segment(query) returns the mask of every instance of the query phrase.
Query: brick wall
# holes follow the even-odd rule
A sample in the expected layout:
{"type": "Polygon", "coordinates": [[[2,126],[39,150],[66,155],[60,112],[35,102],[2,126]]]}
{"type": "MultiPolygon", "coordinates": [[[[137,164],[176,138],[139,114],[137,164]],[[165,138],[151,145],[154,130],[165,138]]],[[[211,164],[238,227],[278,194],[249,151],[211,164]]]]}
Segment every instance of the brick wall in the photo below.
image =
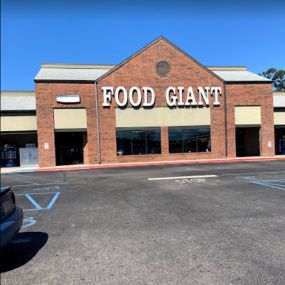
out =
{"type": "Polygon", "coordinates": [[[55,159],[55,150],[54,127],[53,108],[86,108],[87,120],[87,126],[88,130],[87,135],[87,143],[84,148],[84,163],[89,163],[91,164],[98,163],[98,153],[97,138],[96,117],[95,92],[95,87],[93,83],[57,83],[53,82],[45,83],[41,83],[37,82],[35,87],[36,95],[38,134],[39,164],[41,167],[50,166],[54,166],[56,162],[55,159]],[[76,94],[80,95],[81,101],[79,104],[61,104],[56,102],[56,95],[66,95],[68,94],[76,94]],[[49,143],[49,149],[44,149],[44,143],[49,143]]]}
{"type": "Polygon", "coordinates": [[[168,149],[168,127],[161,128],[162,151],[162,155],[117,156],[116,145],[116,137],[115,104],[113,99],[111,107],[102,107],[102,99],[101,86],[112,86],[115,88],[119,86],[123,86],[128,89],[133,86],[141,87],[146,86],[154,88],[156,96],[156,100],[155,107],[166,107],[165,92],[166,88],[170,86],[178,87],[183,86],[186,90],[191,85],[195,91],[198,86],[219,86],[223,89],[223,82],[206,70],[190,58],[162,39],[161,39],[133,58],[121,67],[101,80],[98,84],[100,111],[100,119],[102,163],[134,161],[165,160],[195,159],[200,158],[225,158],[225,136],[224,95],[220,97],[221,106],[217,107],[212,106],[213,97],[211,100],[211,145],[212,149],[211,153],[197,153],[169,154],[168,149]],[[169,62],[171,66],[171,70],[168,76],[162,77],[156,74],[155,65],[159,60],[165,60],[169,62]]]}
{"type": "Polygon", "coordinates": [[[274,119],[273,98],[272,87],[270,83],[255,84],[251,83],[245,84],[226,84],[227,108],[227,125],[228,157],[235,157],[236,155],[235,121],[234,110],[234,106],[261,106],[261,118],[260,141],[260,152],[261,156],[271,156],[275,154],[274,141],[274,119]],[[272,147],[268,147],[268,142],[271,142],[272,147]]]}

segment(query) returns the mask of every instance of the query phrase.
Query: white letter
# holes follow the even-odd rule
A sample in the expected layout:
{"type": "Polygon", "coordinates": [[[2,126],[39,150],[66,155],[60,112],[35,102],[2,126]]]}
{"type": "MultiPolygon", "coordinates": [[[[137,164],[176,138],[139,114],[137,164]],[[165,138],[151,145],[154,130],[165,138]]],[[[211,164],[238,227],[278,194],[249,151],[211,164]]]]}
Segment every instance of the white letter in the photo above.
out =
{"type": "Polygon", "coordinates": [[[135,87],[132,87],[129,91],[129,99],[132,106],[137,107],[141,104],[142,99],[141,92],[139,88],[134,86],[135,87]],[[135,103],[133,97],[134,93],[135,91],[137,94],[137,100],[135,103]]]}
{"type": "Polygon", "coordinates": [[[120,86],[116,89],[115,93],[115,97],[116,103],[119,107],[123,107],[127,104],[128,100],[127,90],[124,87],[120,86]],[[124,97],[122,102],[120,102],[119,97],[121,90],[123,93],[123,95],[124,97]]]}
{"type": "Polygon", "coordinates": [[[188,90],[187,98],[186,99],[185,106],[197,106],[197,103],[193,92],[193,88],[191,87],[189,87],[188,90]],[[193,103],[190,103],[191,102],[193,103]]]}
{"type": "Polygon", "coordinates": [[[183,95],[184,87],[177,87],[179,93],[179,97],[178,106],[184,106],[185,105],[183,101],[183,95]]]}
{"type": "Polygon", "coordinates": [[[204,105],[202,101],[202,97],[204,101],[207,106],[209,106],[209,95],[210,87],[205,87],[206,93],[206,95],[203,88],[202,87],[198,87],[199,100],[198,103],[199,106],[203,106],[204,105]]]}
{"type": "Polygon", "coordinates": [[[155,101],[155,93],[153,89],[154,88],[146,87],[141,88],[143,89],[144,95],[144,100],[143,107],[150,107],[154,105],[155,101]],[[151,97],[151,99],[148,103],[148,93],[150,93],[151,97]]]}
{"type": "Polygon", "coordinates": [[[111,96],[112,96],[114,92],[113,87],[103,87],[101,88],[103,92],[103,102],[102,106],[105,107],[109,107],[110,105],[111,100],[112,100],[111,96]]]}
{"type": "Polygon", "coordinates": [[[222,91],[221,92],[221,87],[211,87],[211,94],[214,94],[214,99],[215,97],[213,104],[215,106],[219,106],[220,104],[219,99],[219,95],[221,95],[222,91]]]}
{"type": "Polygon", "coordinates": [[[173,107],[171,106],[175,106],[177,101],[177,97],[175,96],[176,88],[172,87],[168,87],[166,91],[166,99],[168,106],[173,107]],[[170,97],[170,92],[173,92],[174,94],[174,96],[171,96],[171,100],[170,97]]]}

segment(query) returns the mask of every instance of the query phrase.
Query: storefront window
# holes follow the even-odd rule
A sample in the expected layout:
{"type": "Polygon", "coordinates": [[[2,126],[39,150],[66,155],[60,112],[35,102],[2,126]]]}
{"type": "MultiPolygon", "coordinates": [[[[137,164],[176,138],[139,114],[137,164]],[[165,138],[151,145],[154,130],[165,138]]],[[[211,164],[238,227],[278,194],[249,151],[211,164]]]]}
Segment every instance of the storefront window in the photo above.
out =
{"type": "Polygon", "coordinates": [[[132,155],[155,154],[161,154],[161,148],[160,129],[147,129],[149,130],[137,129],[135,130],[117,130],[116,134],[117,148],[117,155],[132,155]]]}
{"type": "Polygon", "coordinates": [[[210,140],[210,128],[169,128],[169,153],[177,153],[198,152],[207,152],[211,151],[210,140]]]}
{"type": "Polygon", "coordinates": [[[176,130],[174,129],[170,131],[169,132],[169,149],[171,153],[178,153],[182,152],[182,132],[180,130],[176,130]]]}
{"type": "Polygon", "coordinates": [[[117,151],[118,155],[128,155],[132,154],[132,146],[131,142],[132,134],[130,131],[117,131],[116,135],[117,139],[117,151]]]}

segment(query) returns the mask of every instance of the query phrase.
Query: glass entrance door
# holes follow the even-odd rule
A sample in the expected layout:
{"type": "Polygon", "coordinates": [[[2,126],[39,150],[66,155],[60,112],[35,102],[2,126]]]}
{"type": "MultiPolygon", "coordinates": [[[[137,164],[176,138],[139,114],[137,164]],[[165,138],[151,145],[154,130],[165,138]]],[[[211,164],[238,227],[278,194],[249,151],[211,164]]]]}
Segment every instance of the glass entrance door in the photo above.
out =
{"type": "Polygon", "coordinates": [[[83,162],[83,147],[84,149],[83,141],[84,143],[83,137],[85,133],[83,132],[56,132],[55,135],[56,157],[56,163],[57,165],[61,165],[82,164],[83,162]]]}

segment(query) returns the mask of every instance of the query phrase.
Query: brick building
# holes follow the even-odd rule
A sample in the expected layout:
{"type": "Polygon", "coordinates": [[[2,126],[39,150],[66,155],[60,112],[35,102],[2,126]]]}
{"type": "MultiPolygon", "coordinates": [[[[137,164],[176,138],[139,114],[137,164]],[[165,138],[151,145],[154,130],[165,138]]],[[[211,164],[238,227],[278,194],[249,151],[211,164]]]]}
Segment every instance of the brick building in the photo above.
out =
{"type": "MultiPolygon", "coordinates": [[[[30,110],[22,110],[25,104],[20,104],[19,110],[5,110],[7,103],[1,113],[1,126],[2,146],[24,139],[24,144],[33,145],[38,151],[39,166],[49,166],[80,163],[88,164],[174,160],[229,158],[240,156],[272,156],[278,154],[285,154],[285,94],[281,92],[273,94],[271,81],[248,71],[243,67],[206,67],[164,38],[160,37],[118,65],[77,65],[43,64],[35,78],[35,95],[33,103],[26,104],[35,107],[30,110]],[[26,123],[28,125],[17,130],[17,125],[26,123]]],[[[27,98],[28,94],[9,94],[3,92],[6,102],[12,102],[12,96],[27,98]]]]}

